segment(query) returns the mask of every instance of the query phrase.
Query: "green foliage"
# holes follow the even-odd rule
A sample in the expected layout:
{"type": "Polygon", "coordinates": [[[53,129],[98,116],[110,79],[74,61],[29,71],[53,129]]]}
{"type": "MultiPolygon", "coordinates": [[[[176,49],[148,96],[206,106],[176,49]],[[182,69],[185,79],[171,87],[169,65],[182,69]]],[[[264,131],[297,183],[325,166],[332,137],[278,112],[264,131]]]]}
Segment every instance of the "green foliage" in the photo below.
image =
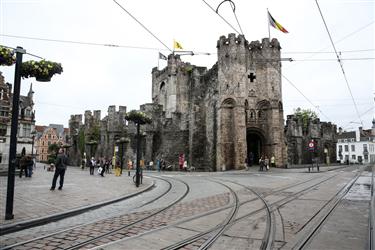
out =
{"type": "Polygon", "coordinates": [[[309,109],[302,109],[299,107],[295,110],[294,114],[297,118],[301,119],[303,123],[303,127],[306,129],[308,125],[309,121],[317,119],[318,117],[317,113],[309,109]]]}
{"type": "Polygon", "coordinates": [[[16,61],[16,56],[15,58],[14,52],[13,50],[0,45],[0,66],[9,66],[13,65],[16,61]]]}
{"type": "Polygon", "coordinates": [[[60,63],[53,62],[44,60],[39,61],[35,61],[31,60],[32,61],[23,62],[21,68],[21,76],[24,78],[34,77],[38,80],[43,81],[43,80],[48,81],[55,74],[60,74],[64,71],[60,63]]]}
{"type": "Polygon", "coordinates": [[[60,147],[58,144],[54,143],[48,146],[48,154],[49,152],[48,159],[48,163],[55,163],[56,158],[58,153],[58,151],[60,147]]]}
{"type": "Polygon", "coordinates": [[[152,122],[152,119],[145,114],[146,113],[139,111],[133,110],[129,112],[128,112],[125,117],[126,120],[131,121],[137,124],[148,124],[152,122]]]}

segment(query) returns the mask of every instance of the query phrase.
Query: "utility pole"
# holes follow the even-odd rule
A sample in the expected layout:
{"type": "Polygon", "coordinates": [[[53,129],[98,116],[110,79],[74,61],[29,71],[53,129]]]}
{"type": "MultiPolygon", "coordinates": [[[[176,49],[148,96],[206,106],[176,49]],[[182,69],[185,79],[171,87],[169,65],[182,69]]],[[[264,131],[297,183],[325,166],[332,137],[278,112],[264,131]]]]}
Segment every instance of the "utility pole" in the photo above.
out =
{"type": "Polygon", "coordinates": [[[14,192],[15,174],[16,163],[17,143],[18,120],[19,108],[19,102],[21,82],[21,67],[23,54],[27,52],[21,47],[16,47],[16,56],[15,73],[14,86],[12,108],[11,133],[10,139],[9,160],[8,176],[7,187],[6,208],[5,219],[10,220],[14,218],[13,211],[14,192]]]}

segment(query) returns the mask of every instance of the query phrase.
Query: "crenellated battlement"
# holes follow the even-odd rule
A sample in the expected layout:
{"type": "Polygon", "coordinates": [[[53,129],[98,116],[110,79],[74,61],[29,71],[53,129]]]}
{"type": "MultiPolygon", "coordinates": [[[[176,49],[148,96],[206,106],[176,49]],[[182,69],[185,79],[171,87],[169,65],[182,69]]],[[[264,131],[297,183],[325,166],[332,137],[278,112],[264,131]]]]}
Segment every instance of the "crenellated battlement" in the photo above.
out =
{"type": "Polygon", "coordinates": [[[231,33],[227,36],[229,37],[223,36],[221,36],[218,41],[217,43],[217,47],[218,49],[224,46],[233,46],[231,45],[239,46],[243,46],[247,47],[248,46],[248,42],[245,38],[244,35],[238,35],[236,38],[236,35],[232,33],[231,33]]]}

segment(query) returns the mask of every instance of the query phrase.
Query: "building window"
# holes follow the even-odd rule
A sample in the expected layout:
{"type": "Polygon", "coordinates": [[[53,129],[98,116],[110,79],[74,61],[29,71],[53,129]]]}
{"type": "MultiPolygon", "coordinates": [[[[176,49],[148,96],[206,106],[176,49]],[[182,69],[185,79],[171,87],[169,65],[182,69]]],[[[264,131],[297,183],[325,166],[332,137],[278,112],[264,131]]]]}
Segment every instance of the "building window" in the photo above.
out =
{"type": "Polygon", "coordinates": [[[355,145],[351,145],[351,150],[352,152],[355,151],[355,145]]]}
{"type": "Polygon", "coordinates": [[[370,152],[374,152],[374,144],[370,144],[369,147],[370,152]]]}
{"type": "Polygon", "coordinates": [[[342,145],[339,145],[339,152],[342,152],[342,145]]]}
{"type": "Polygon", "coordinates": [[[0,163],[2,163],[2,154],[0,152],[0,163]]]}
{"type": "Polygon", "coordinates": [[[364,159],[367,163],[368,159],[368,154],[364,155],[364,159]]]}
{"type": "Polygon", "coordinates": [[[23,127],[23,136],[26,137],[30,137],[31,129],[31,125],[29,124],[24,124],[23,127]]]}
{"type": "Polygon", "coordinates": [[[352,159],[355,160],[356,159],[356,155],[352,155],[352,159]]]}
{"type": "Polygon", "coordinates": [[[346,152],[350,151],[349,150],[349,146],[348,145],[344,145],[345,151],[346,152]]]}

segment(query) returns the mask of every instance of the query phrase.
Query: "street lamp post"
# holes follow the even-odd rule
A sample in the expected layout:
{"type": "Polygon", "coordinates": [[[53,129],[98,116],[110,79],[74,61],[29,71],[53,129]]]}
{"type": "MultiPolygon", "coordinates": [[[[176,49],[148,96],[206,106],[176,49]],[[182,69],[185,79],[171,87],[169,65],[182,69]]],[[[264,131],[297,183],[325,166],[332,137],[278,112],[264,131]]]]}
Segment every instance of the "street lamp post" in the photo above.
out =
{"type": "Polygon", "coordinates": [[[15,76],[14,83],[14,87],[12,107],[11,133],[10,139],[9,160],[8,178],[7,185],[6,211],[5,216],[5,220],[10,220],[14,218],[13,212],[14,190],[16,161],[17,139],[18,122],[19,106],[19,102],[21,82],[21,67],[23,54],[27,52],[21,47],[17,47],[16,52],[15,76]]]}
{"type": "MultiPolygon", "coordinates": [[[[121,172],[120,171],[121,175],[123,170],[123,165],[124,149],[124,144],[129,142],[129,139],[125,137],[122,137],[115,142],[120,145],[121,145],[121,153],[120,164],[121,172]]],[[[128,174],[130,177],[130,172],[128,174]]]]}
{"type": "Polygon", "coordinates": [[[88,142],[85,144],[89,145],[90,149],[90,160],[93,156],[93,147],[98,144],[98,142],[94,140],[92,140],[88,142]]]}
{"type": "Polygon", "coordinates": [[[34,145],[36,132],[34,129],[31,133],[32,137],[32,147],[31,152],[33,163],[33,167],[35,167],[35,163],[34,150],[34,145]]]}

